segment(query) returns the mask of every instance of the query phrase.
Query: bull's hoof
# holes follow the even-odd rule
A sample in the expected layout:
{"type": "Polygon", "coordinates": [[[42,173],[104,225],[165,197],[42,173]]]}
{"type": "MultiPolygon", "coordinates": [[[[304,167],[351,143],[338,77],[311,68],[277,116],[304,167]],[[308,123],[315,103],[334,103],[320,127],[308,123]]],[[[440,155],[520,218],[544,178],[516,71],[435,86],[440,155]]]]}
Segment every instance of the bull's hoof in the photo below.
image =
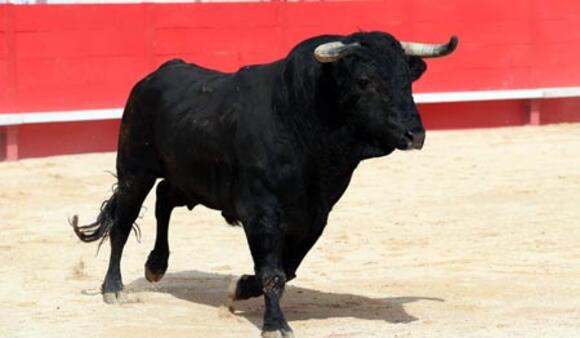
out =
{"type": "Polygon", "coordinates": [[[110,276],[108,275],[105,279],[102,286],[101,285],[101,290],[104,302],[108,304],[119,304],[126,303],[127,299],[123,291],[123,285],[120,276],[110,276]]]}
{"type": "Polygon", "coordinates": [[[105,292],[101,295],[103,295],[103,301],[108,304],[120,304],[127,303],[127,298],[123,291],[117,291],[115,292],[105,292]]]}
{"type": "Polygon", "coordinates": [[[152,271],[146,264],[145,269],[145,278],[151,283],[157,282],[161,280],[165,273],[165,271],[152,271]]]}
{"type": "Polygon", "coordinates": [[[234,303],[236,299],[238,284],[240,278],[233,278],[228,287],[228,295],[227,304],[228,310],[232,313],[236,312],[235,311],[234,303]]]}
{"type": "Polygon", "coordinates": [[[262,331],[262,335],[261,333],[262,338],[294,338],[293,332],[290,330],[277,330],[273,331],[262,331]]]}
{"type": "Polygon", "coordinates": [[[294,338],[294,335],[292,330],[289,325],[284,321],[286,320],[282,320],[280,327],[278,328],[267,327],[265,324],[263,328],[262,329],[262,337],[265,338],[294,338]]]}
{"type": "Polygon", "coordinates": [[[159,254],[153,250],[149,255],[149,256],[145,264],[145,278],[151,283],[160,281],[164,275],[167,269],[168,254],[159,254]]]}

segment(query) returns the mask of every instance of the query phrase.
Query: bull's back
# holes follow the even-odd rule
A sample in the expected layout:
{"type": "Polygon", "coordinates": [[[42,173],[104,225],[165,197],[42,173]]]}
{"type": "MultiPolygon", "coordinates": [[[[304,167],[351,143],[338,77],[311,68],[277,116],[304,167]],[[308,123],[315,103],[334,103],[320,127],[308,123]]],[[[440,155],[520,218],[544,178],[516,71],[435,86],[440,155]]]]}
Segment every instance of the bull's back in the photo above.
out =
{"type": "Polygon", "coordinates": [[[234,162],[228,149],[233,149],[231,145],[236,105],[232,98],[236,90],[230,81],[231,75],[209,70],[177,60],[165,64],[138,83],[132,91],[123,116],[119,142],[118,166],[131,167],[153,171],[156,176],[169,179],[175,186],[184,187],[184,193],[188,194],[192,200],[220,209],[225,197],[229,196],[229,191],[234,162]]]}

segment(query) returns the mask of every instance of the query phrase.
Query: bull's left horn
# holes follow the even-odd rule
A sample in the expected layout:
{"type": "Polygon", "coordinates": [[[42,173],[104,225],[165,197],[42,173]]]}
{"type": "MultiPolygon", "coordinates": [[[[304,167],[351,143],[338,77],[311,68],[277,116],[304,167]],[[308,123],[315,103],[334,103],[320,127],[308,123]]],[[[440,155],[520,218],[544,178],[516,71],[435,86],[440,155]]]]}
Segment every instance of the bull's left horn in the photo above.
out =
{"type": "Polygon", "coordinates": [[[401,41],[401,45],[404,50],[406,55],[412,55],[419,56],[425,58],[429,58],[440,57],[448,55],[453,52],[456,48],[459,40],[456,36],[452,36],[448,43],[444,44],[426,44],[422,43],[410,42],[401,41]]]}
{"type": "Polygon", "coordinates": [[[339,41],[335,41],[333,42],[329,42],[318,46],[314,51],[314,55],[317,60],[322,63],[327,63],[336,61],[354,49],[361,46],[357,43],[353,43],[345,44],[339,41]]]}

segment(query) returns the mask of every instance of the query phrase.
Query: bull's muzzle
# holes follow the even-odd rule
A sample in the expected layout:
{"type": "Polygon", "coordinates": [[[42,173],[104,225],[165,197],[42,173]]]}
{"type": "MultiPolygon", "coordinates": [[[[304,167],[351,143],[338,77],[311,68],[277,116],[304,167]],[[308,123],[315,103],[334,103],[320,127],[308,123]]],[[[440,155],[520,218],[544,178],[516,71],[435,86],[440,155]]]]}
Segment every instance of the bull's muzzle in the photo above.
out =
{"type": "Polygon", "coordinates": [[[423,147],[425,139],[425,130],[407,130],[404,134],[401,140],[400,145],[400,150],[411,150],[415,149],[419,150],[423,147]]]}

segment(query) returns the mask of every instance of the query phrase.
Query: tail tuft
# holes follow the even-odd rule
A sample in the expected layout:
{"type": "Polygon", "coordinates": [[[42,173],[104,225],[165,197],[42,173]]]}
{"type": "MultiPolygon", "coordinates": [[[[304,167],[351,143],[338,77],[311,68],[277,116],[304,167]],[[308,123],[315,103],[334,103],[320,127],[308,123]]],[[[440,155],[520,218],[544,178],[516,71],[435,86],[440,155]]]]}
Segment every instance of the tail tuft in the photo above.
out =
{"type": "MultiPolygon", "coordinates": [[[[100,239],[98,246],[98,250],[109,235],[115,223],[115,219],[117,204],[117,199],[118,193],[116,187],[114,187],[113,194],[110,199],[103,202],[100,209],[100,212],[95,222],[87,225],[78,226],[78,216],[74,215],[69,221],[69,223],[72,227],[77,237],[84,242],[93,242],[100,239]]],[[[141,231],[138,225],[134,222],[133,227],[137,241],[140,241],[141,231]]]]}
{"type": "Polygon", "coordinates": [[[97,216],[97,220],[92,224],[78,226],[78,216],[75,214],[69,222],[78,238],[84,242],[93,242],[100,239],[99,248],[108,236],[115,222],[115,212],[117,201],[117,194],[115,191],[113,195],[109,200],[104,201],[101,206],[99,215],[97,216]]]}

